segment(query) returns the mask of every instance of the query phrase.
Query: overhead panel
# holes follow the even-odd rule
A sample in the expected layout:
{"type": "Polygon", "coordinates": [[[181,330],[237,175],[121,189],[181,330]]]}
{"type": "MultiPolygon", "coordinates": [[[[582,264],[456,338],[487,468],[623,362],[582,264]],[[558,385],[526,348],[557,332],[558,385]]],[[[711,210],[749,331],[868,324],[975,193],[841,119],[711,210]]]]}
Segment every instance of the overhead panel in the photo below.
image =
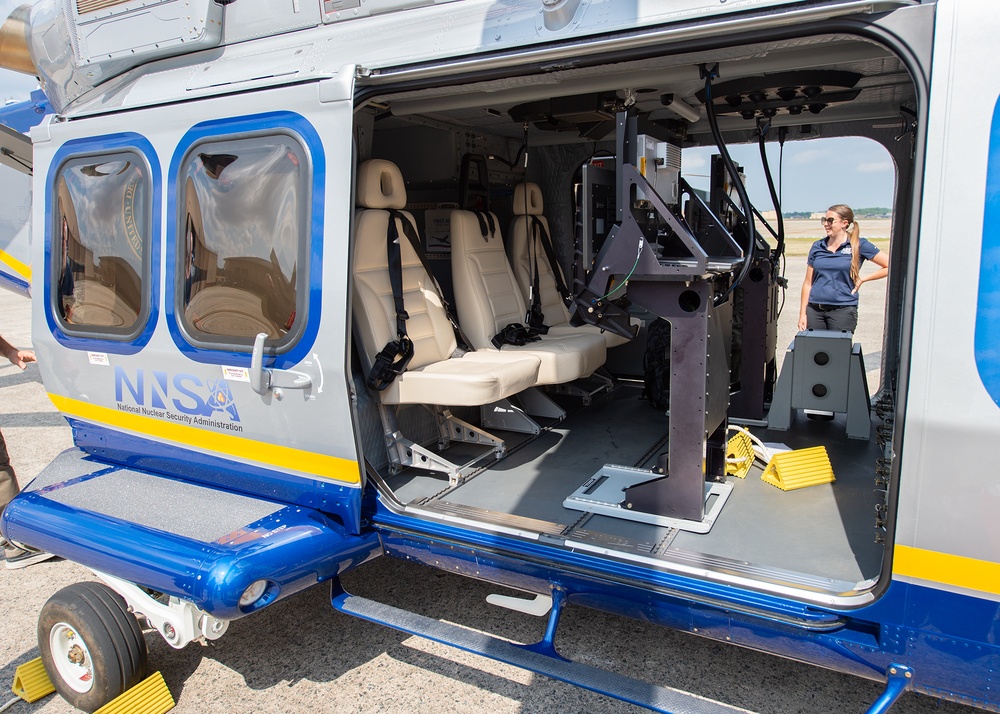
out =
{"type": "Polygon", "coordinates": [[[78,67],[115,61],[126,57],[143,61],[218,45],[222,32],[223,6],[213,0],[164,0],[160,2],[149,2],[145,0],[78,0],[70,5],[72,11],[70,19],[71,40],[78,67]]]}

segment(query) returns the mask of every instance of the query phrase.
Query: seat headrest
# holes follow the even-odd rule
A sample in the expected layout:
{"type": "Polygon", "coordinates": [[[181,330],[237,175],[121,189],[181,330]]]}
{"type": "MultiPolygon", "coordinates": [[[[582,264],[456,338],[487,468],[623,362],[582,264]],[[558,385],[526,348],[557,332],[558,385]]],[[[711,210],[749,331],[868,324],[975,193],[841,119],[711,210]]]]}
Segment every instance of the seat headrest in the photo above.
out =
{"type": "Polygon", "coordinates": [[[543,215],[543,197],[539,186],[534,183],[525,183],[516,186],[513,199],[513,211],[515,215],[543,215]]]}
{"type": "Polygon", "coordinates": [[[359,206],[370,209],[404,209],[407,203],[406,190],[402,175],[398,167],[389,160],[374,159],[363,162],[358,169],[358,177],[356,191],[356,201],[359,206]]]}

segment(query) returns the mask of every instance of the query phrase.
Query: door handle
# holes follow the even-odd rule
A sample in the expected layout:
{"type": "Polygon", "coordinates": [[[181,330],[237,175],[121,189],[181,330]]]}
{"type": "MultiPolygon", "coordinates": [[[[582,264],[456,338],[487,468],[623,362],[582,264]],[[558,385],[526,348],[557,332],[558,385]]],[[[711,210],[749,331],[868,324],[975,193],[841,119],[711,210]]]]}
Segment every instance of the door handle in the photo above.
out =
{"type": "Polygon", "coordinates": [[[306,389],[313,383],[309,375],[302,372],[291,370],[282,370],[263,367],[263,360],[264,344],[268,336],[266,333],[258,333],[255,338],[251,356],[250,377],[251,387],[256,393],[263,395],[276,388],[297,389],[306,389]]]}

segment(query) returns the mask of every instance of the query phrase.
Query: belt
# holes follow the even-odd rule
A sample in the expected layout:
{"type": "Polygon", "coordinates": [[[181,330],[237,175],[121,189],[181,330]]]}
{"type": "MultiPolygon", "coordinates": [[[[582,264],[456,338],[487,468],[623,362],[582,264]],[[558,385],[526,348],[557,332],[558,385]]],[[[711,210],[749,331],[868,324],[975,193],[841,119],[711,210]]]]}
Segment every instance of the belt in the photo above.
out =
{"type": "Polygon", "coordinates": [[[815,303],[809,302],[808,306],[820,312],[830,312],[845,308],[854,307],[854,305],[836,305],[815,303]]]}

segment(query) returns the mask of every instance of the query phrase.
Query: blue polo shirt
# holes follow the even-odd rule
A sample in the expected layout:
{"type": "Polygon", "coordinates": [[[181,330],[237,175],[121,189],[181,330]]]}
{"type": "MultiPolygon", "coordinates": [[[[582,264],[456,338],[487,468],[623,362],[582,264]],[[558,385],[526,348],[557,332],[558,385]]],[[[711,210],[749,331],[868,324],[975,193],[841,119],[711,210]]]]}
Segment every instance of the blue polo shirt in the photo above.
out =
{"type": "MultiPolygon", "coordinates": [[[[852,253],[850,241],[846,241],[835,251],[827,250],[825,237],[816,241],[811,247],[808,255],[807,264],[813,268],[813,281],[809,295],[809,302],[833,305],[858,305],[858,294],[852,294],[853,286],[850,276],[852,253]]],[[[861,256],[861,264],[866,260],[871,260],[880,250],[873,244],[863,237],[859,239],[859,249],[861,256]]]]}

